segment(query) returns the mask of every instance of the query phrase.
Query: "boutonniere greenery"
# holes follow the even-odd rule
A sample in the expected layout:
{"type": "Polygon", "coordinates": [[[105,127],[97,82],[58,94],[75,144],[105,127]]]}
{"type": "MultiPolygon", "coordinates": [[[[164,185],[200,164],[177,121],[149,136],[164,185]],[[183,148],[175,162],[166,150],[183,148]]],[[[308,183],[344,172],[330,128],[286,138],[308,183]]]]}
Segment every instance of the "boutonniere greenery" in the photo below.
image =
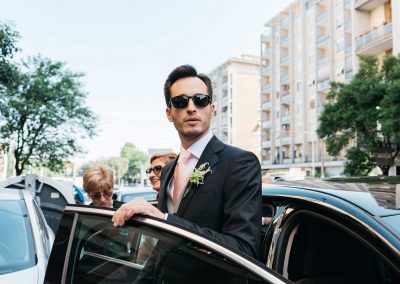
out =
{"type": "Polygon", "coordinates": [[[208,162],[202,164],[197,168],[195,168],[189,177],[188,185],[185,190],[183,196],[183,198],[188,194],[192,187],[197,186],[204,183],[204,179],[206,174],[210,172],[211,174],[212,172],[208,162]]]}

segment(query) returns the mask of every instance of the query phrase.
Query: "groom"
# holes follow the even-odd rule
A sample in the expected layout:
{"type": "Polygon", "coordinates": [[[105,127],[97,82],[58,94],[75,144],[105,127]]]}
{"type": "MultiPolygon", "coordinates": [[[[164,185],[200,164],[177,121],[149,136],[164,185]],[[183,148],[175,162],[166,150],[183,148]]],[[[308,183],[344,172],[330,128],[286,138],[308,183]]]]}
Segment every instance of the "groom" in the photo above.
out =
{"type": "Polygon", "coordinates": [[[166,113],[169,121],[173,123],[179,134],[181,145],[181,150],[178,158],[168,164],[163,170],[161,177],[161,187],[157,209],[143,199],[136,199],[122,206],[115,214],[112,220],[115,226],[123,225],[125,221],[135,214],[143,214],[164,219],[190,228],[214,238],[227,245],[252,257],[257,258],[260,247],[260,240],[262,212],[261,203],[261,171],[259,162],[255,154],[224,144],[211,133],[211,121],[214,111],[214,105],[212,101],[212,85],[210,80],[205,74],[199,74],[192,66],[184,65],[173,70],[168,77],[164,86],[164,93],[167,106],[166,113]],[[193,173],[197,173],[197,179],[193,173]]]}

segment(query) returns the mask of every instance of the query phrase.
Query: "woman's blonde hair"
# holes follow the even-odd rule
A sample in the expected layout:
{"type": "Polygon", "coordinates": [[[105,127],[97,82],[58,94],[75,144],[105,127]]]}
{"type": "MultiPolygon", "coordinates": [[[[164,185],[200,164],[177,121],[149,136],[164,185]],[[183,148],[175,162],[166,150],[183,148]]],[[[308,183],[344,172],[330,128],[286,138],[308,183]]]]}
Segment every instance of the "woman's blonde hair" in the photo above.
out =
{"type": "Polygon", "coordinates": [[[160,159],[166,164],[170,161],[176,158],[177,156],[177,154],[173,152],[169,152],[165,153],[157,153],[152,156],[150,160],[150,164],[153,160],[157,159],[160,159]]]}
{"type": "Polygon", "coordinates": [[[83,187],[85,191],[89,194],[95,192],[102,192],[111,190],[114,186],[114,179],[113,172],[110,167],[104,166],[96,166],[98,167],[93,167],[89,169],[84,173],[83,178],[83,187]]]}

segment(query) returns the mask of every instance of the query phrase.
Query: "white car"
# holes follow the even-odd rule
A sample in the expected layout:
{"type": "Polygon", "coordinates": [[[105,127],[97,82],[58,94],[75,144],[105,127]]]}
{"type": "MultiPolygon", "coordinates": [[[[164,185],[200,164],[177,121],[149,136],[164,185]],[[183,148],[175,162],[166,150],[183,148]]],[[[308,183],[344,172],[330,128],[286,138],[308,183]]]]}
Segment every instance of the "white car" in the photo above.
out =
{"type": "Polygon", "coordinates": [[[52,230],[48,225],[41,209],[32,194],[26,190],[0,188],[0,226],[1,230],[0,237],[0,283],[43,283],[47,265],[54,239],[54,234],[52,230]]]}

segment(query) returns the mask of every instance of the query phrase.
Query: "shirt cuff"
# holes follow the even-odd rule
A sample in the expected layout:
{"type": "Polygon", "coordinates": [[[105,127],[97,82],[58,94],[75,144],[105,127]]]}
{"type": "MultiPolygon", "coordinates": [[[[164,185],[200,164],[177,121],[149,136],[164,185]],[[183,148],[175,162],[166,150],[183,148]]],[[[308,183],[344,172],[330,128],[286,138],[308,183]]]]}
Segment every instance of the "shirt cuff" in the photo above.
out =
{"type": "Polygon", "coordinates": [[[164,220],[167,220],[168,216],[168,213],[165,213],[164,216],[164,220]]]}

